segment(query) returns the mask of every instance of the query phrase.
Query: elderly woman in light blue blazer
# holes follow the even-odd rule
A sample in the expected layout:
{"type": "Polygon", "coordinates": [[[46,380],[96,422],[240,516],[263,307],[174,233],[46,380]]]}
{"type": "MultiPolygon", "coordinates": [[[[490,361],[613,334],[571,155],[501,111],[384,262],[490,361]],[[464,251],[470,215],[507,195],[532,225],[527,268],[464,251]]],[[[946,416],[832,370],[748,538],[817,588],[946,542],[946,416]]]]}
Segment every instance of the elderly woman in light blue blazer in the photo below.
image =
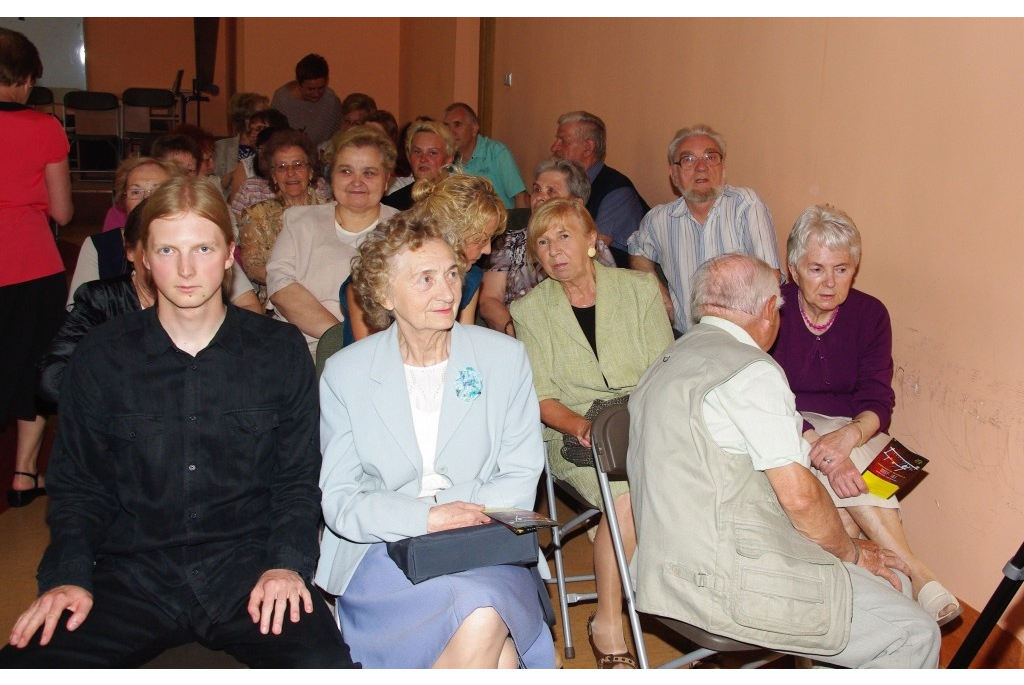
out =
{"type": "Polygon", "coordinates": [[[484,507],[532,507],[544,458],[539,415],[529,362],[523,344],[486,329],[454,323],[465,267],[458,238],[415,210],[396,216],[369,235],[352,264],[353,281],[371,325],[387,329],[347,347],[327,361],[321,384],[322,505],[326,522],[316,582],[338,598],[341,625],[355,660],[370,668],[486,667],[553,667],[554,649],[531,571],[516,566],[494,566],[443,576],[413,585],[389,557],[383,543],[437,531],[487,523],[484,507]]]}

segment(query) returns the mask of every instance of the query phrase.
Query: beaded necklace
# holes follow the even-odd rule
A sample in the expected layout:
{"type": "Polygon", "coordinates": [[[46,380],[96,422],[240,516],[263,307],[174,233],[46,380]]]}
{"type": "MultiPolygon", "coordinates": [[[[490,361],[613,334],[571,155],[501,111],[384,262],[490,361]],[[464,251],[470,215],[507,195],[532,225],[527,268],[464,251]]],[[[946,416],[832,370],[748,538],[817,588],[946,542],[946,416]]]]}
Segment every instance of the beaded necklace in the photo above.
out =
{"type": "Polygon", "coordinates": [[[836,307],[831,316],[824,324],[817,325],[812,322],[806,313],[802,298],[798,297],[798,303],[800,312],[804,322],[808,328],[819,334],[823,333],[829,329],[835,321],[839,312],[839,306],[836,307]]]}

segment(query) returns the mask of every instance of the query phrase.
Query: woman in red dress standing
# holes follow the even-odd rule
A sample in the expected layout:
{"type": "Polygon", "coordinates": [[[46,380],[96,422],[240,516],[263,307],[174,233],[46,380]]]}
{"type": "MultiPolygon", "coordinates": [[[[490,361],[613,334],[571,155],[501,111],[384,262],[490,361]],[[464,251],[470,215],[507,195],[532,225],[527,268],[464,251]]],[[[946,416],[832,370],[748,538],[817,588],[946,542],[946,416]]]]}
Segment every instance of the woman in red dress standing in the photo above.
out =
{"type": "Polygon", "coordinates": [[[38,473],[37,461],[46,423],[35,404],[36,372],[35,359],[43,353],[62,320],[67,287],[62,260],[48,223],[51,218],[62,226],[71,220],[73,211],[68,161],[69,142],[59,120],[24,105],[43,68],[37,49],[23,34],[0,27],[0,240],[3,246],[0,250],[0,417],[17,419],[17,447],[14,476],[7,496],[11,506],[24,506],[46,491],[38,473]]]}

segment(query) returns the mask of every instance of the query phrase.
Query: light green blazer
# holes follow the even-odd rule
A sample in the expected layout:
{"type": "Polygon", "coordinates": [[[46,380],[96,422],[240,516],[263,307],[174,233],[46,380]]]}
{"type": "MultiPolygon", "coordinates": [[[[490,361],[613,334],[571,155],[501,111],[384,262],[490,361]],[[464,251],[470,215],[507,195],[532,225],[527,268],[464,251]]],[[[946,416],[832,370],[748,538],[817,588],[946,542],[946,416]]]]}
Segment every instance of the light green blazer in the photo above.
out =
{"type": "MultiPolygon", "coordinates": [[[[580,327],[561,284],[550,278],[542,282],[523,298],[512,303],[510,307],[518,338],[525,343],[532,367],[536,392],[539,400],[556,399],[573,411],[584,414],[595,399],[609,399],[631,393],[642,374],[673,340],[671,328],[654,274],[624,269],[612,269],[595,263],[597,276],[596,325],[597,357],[580,327]]],[[[561,433],[546,427],[544,437],[551,453],[554,441],[561,445],[561,433]]]]}

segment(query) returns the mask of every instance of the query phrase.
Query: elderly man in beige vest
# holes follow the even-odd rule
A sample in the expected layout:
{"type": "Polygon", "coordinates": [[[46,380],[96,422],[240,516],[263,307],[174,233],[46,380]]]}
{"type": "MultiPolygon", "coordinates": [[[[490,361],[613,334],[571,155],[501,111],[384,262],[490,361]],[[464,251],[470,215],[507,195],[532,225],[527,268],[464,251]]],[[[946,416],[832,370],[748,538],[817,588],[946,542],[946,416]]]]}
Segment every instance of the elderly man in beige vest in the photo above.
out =
{"type": "Polygon", "coordinates": [[[699,268],[692,282],[692,309],[701,321],[665,351],[641,379],[630,400],[631,423],[628,468],[638,540],[633,570],[639,610],[684,621],[720,635],[846,667],[933,668],[938,665],[940,636],[935,623],[910,596],[909,569],[896,554],[869,541],[849,538],[826,491],[809,470],[809,447],[800,435],[801,421],[782,369],[766,354],[778,332],[780,299],[776,270],[757,258],[731,253],[711,260],[699,268]]]}

